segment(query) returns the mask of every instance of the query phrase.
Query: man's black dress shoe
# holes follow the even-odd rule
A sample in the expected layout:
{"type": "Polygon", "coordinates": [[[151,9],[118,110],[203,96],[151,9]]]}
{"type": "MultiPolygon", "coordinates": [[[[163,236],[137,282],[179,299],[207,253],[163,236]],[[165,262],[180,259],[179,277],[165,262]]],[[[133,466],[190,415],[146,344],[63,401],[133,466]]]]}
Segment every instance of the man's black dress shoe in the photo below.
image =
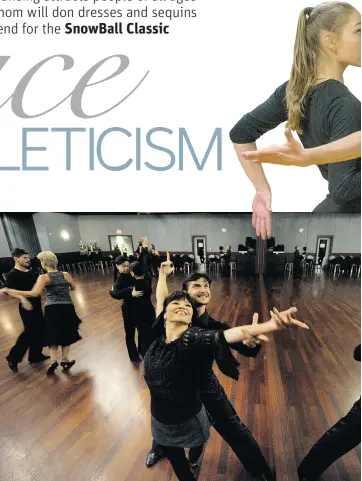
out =
{"type": "Polygon", "coordinates": [[[15,373],[19,372],[18,371],[18,364],[14,362],[10,361],[8,361],[8,365],[11,370],[15,373]]]}
{"type": "Polygon", "coordinates": [[[164,457],[164,455],[161,455],[151,450],[147,455],[146,460],[146,466],[149,468],[155,465],[158,461],[164,457]]]}
{"type": "Polygon", "coordinates": [[[46,355],[43,355],[43,354],[38,358],[34,359],[30,359],[29,362],[31,364],[42,362],[48,359],[50,359],[50,356],[46,355]]]}

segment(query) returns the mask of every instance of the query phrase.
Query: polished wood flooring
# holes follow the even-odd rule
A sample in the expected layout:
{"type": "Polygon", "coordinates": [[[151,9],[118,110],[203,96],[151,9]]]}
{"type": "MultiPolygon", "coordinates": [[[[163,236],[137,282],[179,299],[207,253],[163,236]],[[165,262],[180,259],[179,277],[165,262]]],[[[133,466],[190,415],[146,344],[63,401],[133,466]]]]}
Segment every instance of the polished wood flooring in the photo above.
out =
{"type": "MultiPolygon", "coordinates": [[[[81,331],[83,340],[73,347],[70,356],[78,361],[69,374],[59,372],[52,378],[45,377],[46,366],[30,366],[25,358],[16,375],[9,370],[4,358],[22,328],[16,301],[0,296],[0,481],[176,481],[169,464],[166,459],[151,469],[145,468],[145,458],[151,443],[149,403],[149,394],[142,376],[142,366],[132,365],[127,356],[119,302],[110,298],[108,291],[112,283],[112,272],[97,272],[76,276],[78,288],[74,295],[77,312],[83,321],[81,331]]],[[[311,446],[325,430],[347,412],[360,394],[360,365],[352,359],[353,349],[360,341],[360,281],[353,279],[332,279],[319,276],[296,282],[292,280],[260,280],[253,278],[215,279],[212,288],[212,300],[208,309],[214,317],[236,325],[249,322],[255,309],[266,319],[270,307],[285,308],[296,304],[299,317],[310,325],[311,331],[296,330],[274,334],[256,359],[241,358],[241,378],[238,383],[218,374],[239,415],[252,431],[269,463],[276,471],[278,481],[297,481],[296,467],[311,446]]],[[[206,448],[199,477],[199,481],[252,481],[233,453],[214,430],[206,448]]],[[[325,481],[360,481],[360,451],[357,447],[327,470],[321,479],[325,481]]],[[[180,288],[182,274],[170,278],[170,288],[180,288]]]]}

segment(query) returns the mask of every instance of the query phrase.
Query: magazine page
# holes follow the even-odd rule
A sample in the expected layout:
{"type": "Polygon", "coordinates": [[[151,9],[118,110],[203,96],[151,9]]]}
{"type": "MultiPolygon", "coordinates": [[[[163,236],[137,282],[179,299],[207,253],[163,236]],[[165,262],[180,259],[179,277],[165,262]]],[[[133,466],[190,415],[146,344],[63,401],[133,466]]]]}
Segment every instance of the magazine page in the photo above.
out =
{"type": "Polygon", "coordinates": [[[1,422],[0,481],[273,481],[360,480],[361,399],[360,394],[361,232],[361,18],[358,3],[285,1],[149,0],[0,0],[0,418],[1,422]]]}

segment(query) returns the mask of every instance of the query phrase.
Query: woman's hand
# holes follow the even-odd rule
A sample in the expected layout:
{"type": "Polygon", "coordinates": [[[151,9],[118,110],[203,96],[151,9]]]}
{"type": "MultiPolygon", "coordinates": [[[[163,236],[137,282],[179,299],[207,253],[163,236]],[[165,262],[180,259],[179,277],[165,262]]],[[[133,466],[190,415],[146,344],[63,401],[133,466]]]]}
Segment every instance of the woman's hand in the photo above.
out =
{"type": "MultiPolygon", "coordinates": [[[[256,347],[256,345],[260,344],[261,341],[268,342],[269,342],[269,338],[266,336],[262,334],[259,335],[255,337],[251,336],[250,337],[252,338],[243,340],[243,344],[250,348],[252,348],[256,347]]],[[[258,313],[254,313],[252,322],[252,326],[258,324],[259,317],[258,313]]],[[[247,329],[246,332],[248,332],[247,329]]]]}
{"type": "Polygon", "coordinates": [[[146,236],[141,238],[142,243],[142,247],[147,248],[148,248],[148,237],[146,236]]]}
{"type": "Polygon", "coordinates": [[[256,231],[256,235],[264,240],[271,237],[272,230],[271,225],[271,193],[270,189],[265,191],[257,191],[254,198],[252,206],[252,224],[256,231]]]}
{"type": "Polygon", "coordinates": [[[143,291],[136,291],[136,290],[134,287],[132,291],[132,296],[137,298],[143,296],[143,291]]]}
{"type": "Polygon", "coordinates": [[[159,268],[159,273],[164,275],[167,276],[171,274],[174,270],[174,266],[172,261],[170,261],[170,255],[168,251],[167,253],[167,260],[164,262],[162,262],[160,267],[159,268]]]}
{"type": "Polygon", "coordinates": [[[244,155],[245,159],[251,160],[257,163],[267,163],[288,166],[293,166],[306,167],[313,164],[310,161],[309,150],[304,148],[293,136],[291,130],[286,129],[284,133],[287,141],[284,145],[274,145],[254,151],[245,152],[244,155]]]}
{"type": "Polygon", "coordinates": [[[271,318],[270,321],[273,325],[275,331],[284,329],[292,326],[293,325],[300,327],[304,329],[309,329],[308,325],[298,320],[293,318],[291,315],[297,312],[297,308],[293,307],[285,311],[279,312],[274,306],[273,311],[270,311],[271,318]]]}

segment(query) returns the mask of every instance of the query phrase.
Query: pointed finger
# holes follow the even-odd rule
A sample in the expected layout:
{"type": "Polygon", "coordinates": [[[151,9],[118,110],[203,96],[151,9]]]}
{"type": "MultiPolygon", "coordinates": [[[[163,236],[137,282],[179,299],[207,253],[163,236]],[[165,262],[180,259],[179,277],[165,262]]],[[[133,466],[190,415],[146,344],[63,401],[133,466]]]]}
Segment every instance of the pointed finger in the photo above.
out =
{"type": "Polygon", "coordinates": [[[260,217],[257,216],[256,221],[256,234],[258,238],[260,235],[261,225],[261,221],[260,217]]]}
{"type": "Polygon", "coordinates": [[[292,324],[293,324],[304,329],[308,329],[308,330],[310,329],[308,325],[298,320],[294,319],[292,319],[292,324]]]}
{"type": "Polygon", "coordinates": [[[266,240],[266,223],[264,218],[262,218],[261,221],[260,226],[261,224],[261,238],[264,240],[266,240]]]}
{"type": "Polygon", "coordinates": [[[256,226],[256,221],[257,217],[255,213],[253,213],[252,216],[252,225],[254,229],[256,226]]]}
{"type": "Polygon", "coordinates": [[[286,138],[289,142],[294,140],[294,138],[290,129],[286,128],[288,129],[285,129],[284,134],[286,138]]]}
{"type": "Polygon", "coordinates": [[[166,255],[167,259],[167,262],[170,262],[170,255],[168,251],[167,251],[166,255]]]}
{"type": "MultiPolygon", "coordinates": [[[[271,238],[272,234],[272,228],[271,215],[267,215],[269,216],[266,219],[266,229],[267,237],[270,238],[271,238]]],[[[269,210],[269,205],[268,208],[269,210]]]]}
{"type": "Polygon", "coordinates": [[[273,311],[281,320],[284,324],[291,324],[290,315],[289,311],[287,311],[279,312],[274,306],[273,311]]]}
{"type": "Polygon", "coordinates": [[[252,324],[254,325],[258,323],[259,317],[258,313],[254,313],[253,316],[252,324]]]}

